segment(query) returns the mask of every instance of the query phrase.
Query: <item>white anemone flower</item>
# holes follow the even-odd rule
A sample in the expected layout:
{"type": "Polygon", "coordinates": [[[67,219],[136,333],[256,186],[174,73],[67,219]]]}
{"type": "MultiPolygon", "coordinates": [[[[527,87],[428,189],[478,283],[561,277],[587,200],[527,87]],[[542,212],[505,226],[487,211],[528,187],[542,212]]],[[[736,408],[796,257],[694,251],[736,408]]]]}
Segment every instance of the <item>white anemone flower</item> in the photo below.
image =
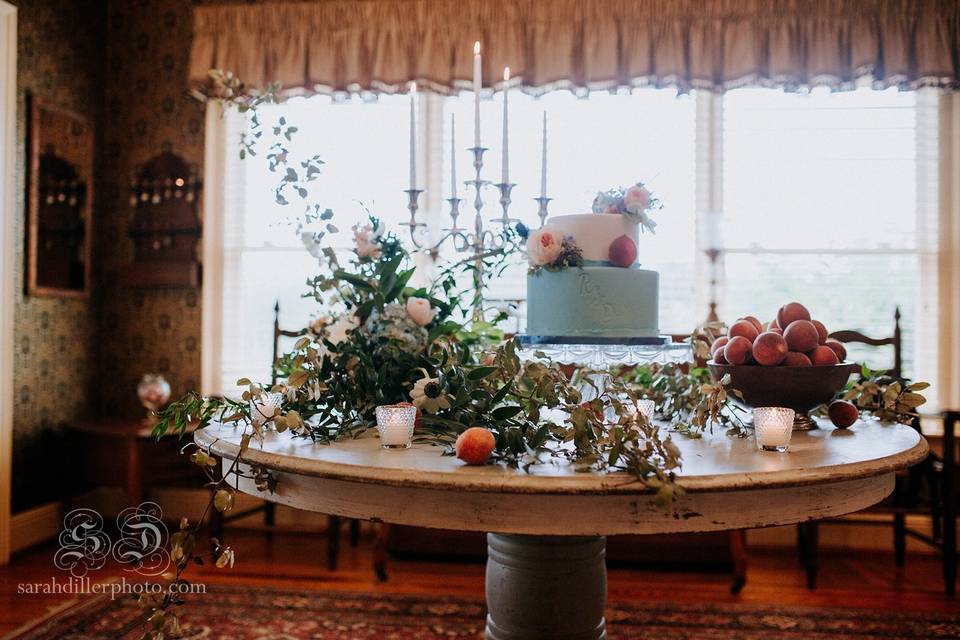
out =
{"type": "Polygon", "coordinates": [[[429,413],[436,413],[442,409],[446,409],[450,407],[450,399],[443,391],[442,385],[438,379],[434,378],[422,378],[416,382],[414,387],[410,393],[411,398],[415,406],[429,413]]]}

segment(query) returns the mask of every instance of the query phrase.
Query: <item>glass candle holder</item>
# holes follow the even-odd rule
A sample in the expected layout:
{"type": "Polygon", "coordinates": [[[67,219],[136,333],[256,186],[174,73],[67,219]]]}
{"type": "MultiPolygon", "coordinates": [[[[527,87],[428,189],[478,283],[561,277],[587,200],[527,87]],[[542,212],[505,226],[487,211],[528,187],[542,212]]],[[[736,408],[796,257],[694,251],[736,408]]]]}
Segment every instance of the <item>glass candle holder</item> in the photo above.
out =
{"type": "Polygon", "coordinates": [[[650,422],[653,418],[655,407],[655,401],[648,399],[641,399],[637,401],[637,406],[639,413],[645,417],[650,422]]]}
{"type": "Polygon", "coordinates": [[[252,398],[250,401],[250,408],[251,418],[255,426],[261,426],[272,419],[280,409],[283,398],[283,394],[276,392],[262,392],[259,397],[252,398]]]}
{"type": "Polygon", "coordinates": [[[757,445],[760,450],[783,452],[788,449],[791,438],[795,413],[793,409],[781,407],[755,407],[753,411],[753,420],[757,445]]]}
{"type": "Polygon", "coordinates": [[[416,419],[417,410],[416,406],[402,405],[383,405],[376,407],[375,411],[377,423],[377,428],[380,438],[382,447],[386,449],[405,449],[410,447],[416,419]]]}

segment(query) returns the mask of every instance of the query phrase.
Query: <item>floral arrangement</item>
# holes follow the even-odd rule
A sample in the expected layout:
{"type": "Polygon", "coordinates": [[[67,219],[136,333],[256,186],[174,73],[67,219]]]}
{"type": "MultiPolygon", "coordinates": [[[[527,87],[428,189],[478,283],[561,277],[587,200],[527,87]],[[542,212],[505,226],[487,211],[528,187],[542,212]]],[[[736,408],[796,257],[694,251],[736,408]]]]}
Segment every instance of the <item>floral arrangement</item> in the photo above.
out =
{"type": "Polygon", "coordinates": [[[541,269],[556,271],[567,267],[582,266],[583,262],[582,253],[571,236],[565,236],[558,230],[548,225],[537,230],[529,231],[524,227],[520,227],[521,237],[526,236],[526,252],[528,260],[530,275],[535,274],[541,269]]]}
{"type": "MultiPolygon", "coordinates": [[[[308,282],[309,293],[324,312],[311,321],[307,333],[275,365],[276,385],[240,378],[240,398],[206,397],[192,391],[159,411],[154,435],[185,434],[190,424],[201,428],[217,420],[243,430],[239,455],[221,475],[214,472],[217,463],[211,453],[192,443],[184,447],[208,478],[213,497],[195,523],[184,518],[170,542],[175,569],[168,577],[173,584],[187,584],[184,573],[191,564],[202,564],[195,536],[210,510],[226,512],[234,507],[233,475],[246,473],[261,491],[274,491],[277,481],[266,469],[241,467],[244,454],[269,428],[326,443],[361,436],[374,426],[377,405],[412,403],[419,409],[415,437],[471,464],[499,462],[523,469],[537,464],[565,461],[578,470],[626,471],[667,507],[683,490],[673,481],[682,459],[669,430],[645,418],[638,404],[643,397],[656,398],[660,417],[673,422],[678,432],[694,437],[716,423],[735,427],[725,381],[710,384],[702,370],[674,365],[632,368],[614,372],[564,368],[541,355],[522,361],[516,340],[506,340],[496,326],[506,313],[467,322],[471,300],[458,285],[464,275],[476,275],[475,260],[483,260],[485,278],[500,274],[519,247],[508,228],[502,249],[447,265],[429,285],[410,286],[414,270],[412,256],[374,216],[353,228],[354,252],[346,265],[322,239],[337,232],[332,212],[308,201],[300,234],[308,251],[318,260],[319,273],[308,282]],[[460,440],[469,431],[490,446],[464,451],[460,440]]],[[[525,234],[531,268],[558,268],[582,264],[582,255],[572,241],[548,227],[525,234]]],[[[287,203],[287,195],[308,199],[305,185],[314,179],[320,163],[316,156],[297,163],[280,142],[274,142],[266,158],[282,179],[275,192],[278,202],[287,203]]],[[[141,596],[146,638],[157,640],[177,634],[176,608],[183,602],[171,589],[164,594],[141,596]]],[[[645,212],[659,203],[640,185],[598,196],[602,211],[625,212],[653,231],[645,212]]],[[[248,110],[280,100],[275,86],[250,99],[235,76],[214,73],[220,103],[248,110]]],[[[914,404],[915,386],[895,391],[861,385],[855,394],[882,399],[883,406],[894,412],[914,404]]],[[[216,567],[233,566],[235,551],[213,540],[216,567]]],[[[243,141],[243,155],[256,156],[261,124],[255,119],[253,135],[243,141]]],[[[693,337],[696,353],[708,351],[709,339],[693,337]]],[[[296,128],[283,123],[281,133],[288,141],[296,128]]]]}
{"type": "Polygon", "coordinates": [[[638,182],[630,187],[617,187],[604,191],[599,192],[593,202],[592,209],[594,213],[603,214],[622,214],[645,229],[655,234],[656,222],[649,216],[648,211],[663,208],[661,203],[642,182],[638,182]]]}

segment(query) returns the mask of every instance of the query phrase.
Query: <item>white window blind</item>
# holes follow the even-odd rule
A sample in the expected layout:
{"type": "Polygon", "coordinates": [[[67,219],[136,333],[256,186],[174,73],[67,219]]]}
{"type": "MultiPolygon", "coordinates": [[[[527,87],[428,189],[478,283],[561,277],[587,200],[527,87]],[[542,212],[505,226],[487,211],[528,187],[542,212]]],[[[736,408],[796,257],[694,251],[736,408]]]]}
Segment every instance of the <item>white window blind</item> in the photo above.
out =
{"type": "MultiPolygon", "coordinates": [[[[719,228],[723,273],[719,312],[726,320],[753,313],[768,321],[779,305],[792,300],[803,301],[830,330],[856,329],[876,338],[893,335],[895,308],[901,308],[905,375],[931,380],[936,374],[937,315],[936,298],[936,112],[930,93],[862,90],[832,93],[822,88],[802,95],[767,89],[741,89],[727,92],[722,99],[722,211],[719,228]]],[[[851,357],[877,368],[893,366],[892,350],[852,346],[851,357]]]]}
{"type": "MultiPolygon", "coordinates": [[[[934,381],[937,373],[937,112],[934,92],[857,91],[837,93],[788,94],[775,90],[741,89],[720,96],[696,93],[679,97],[671,90],[639,89],[629,93],[593,93],[588,99],[557,91],[535,99],[514,90],[510,96],[510,181],[516,183],[509,213],[534,227],[540,173],[541,118],[545,109],[549,119],[548,191],[552,215],[587,211],[597,190],[644,179],[664,203],[656,235],[641,237],[640,262],[661,272],[660,328],[666,333],[685,333],[706,317],[710,289],[705,250],[720,248],[716,297],[722,320],[757,313],[766,321],[784,301],[805,301],[830,329],[854,328],[879,337],[891,334],[895,306],[903,311],[906,374],[934,381]]],[[[319,310],[301,295],[317,264],[304,250],[288,218],[301,212],[299,206],[279,207],[271,192],[277,180],[261,157],[240,161],[237,142],[249,123],[234,112],[218,127],[208,127],[208,145],[219,145],[223,154],[223,176],[206,187],[220,193],[222,226],[207,224],[205,243],[222,261],[222,268],[207,256],[207,283],[219,282],[218,292],[205,292],[205,305],[216,305],[221,321],[204,323],[205,367],[218,370],[205,375],[207,391],[229,392],[238,376],[267,377],[271,360],[273,303],[279,301],[283,328],[301,329],[319,310]]],[[[336,101],[317,96],[261,110],[266,132],[282,116],[299,128],[290,151],[297,159],[318,153],[326,163],[315,188],[318,201],[334,210],[340,233],[330,241],[345,254],[352,246],[349,226],[364,219],[367,207],[404,239],[408,173],[409,97],[397,96],[336,101]]],[[[435,240],[449,224],[445,199],[450,196],[450,116],[457,117],[456,155],[462,226],[473,226],[472,194],[462,182],[472,178],[473,98],[419,95],[418,173],[422,194],[420,215],[435,240]]],[[[502,95],[482,102],[482,139],[487,148],[483,178],[497,183],[501,180],[502,95]]],[[[518,262],[486,292],[489,299],[523,300],[526,264],[518,262]]],[[[887,367],[891,354],[853,349],[854,356],[887,367]]],[[[495,188],[485,193],[487,219],[500,214],[495,188]]],[[[522,317],[506,329],[523,330],[522,317]]]]}

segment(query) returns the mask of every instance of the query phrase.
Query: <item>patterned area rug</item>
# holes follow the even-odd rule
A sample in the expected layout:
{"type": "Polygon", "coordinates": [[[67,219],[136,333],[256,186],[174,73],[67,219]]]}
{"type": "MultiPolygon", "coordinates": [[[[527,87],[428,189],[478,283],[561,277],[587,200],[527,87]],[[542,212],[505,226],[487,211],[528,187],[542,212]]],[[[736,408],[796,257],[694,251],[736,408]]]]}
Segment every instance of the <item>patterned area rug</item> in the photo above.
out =
{"type": "MultiPolygon", "coordinates": [[[[374,638],[378,640],[448,640],[452,638],[483,638],[484,605],[481,601],[451,598],[322,591],[304,591],[209,585],[206,595],[193,595],[182,617],[183,638],[229,640],[346,640],[374,638]]],[[[745,605],[613,604],[608,607],[608,633],[610,640],[801,640],[960,639],[960,615],[938,614],[897,614],[871,610],[780,608],[745,605]]],[[[107,597],[94,596],[62,610],[13,637],[34,640],[134,639],[139,637],[138,609],[132,600],[111,600],[107,597]]]]}

